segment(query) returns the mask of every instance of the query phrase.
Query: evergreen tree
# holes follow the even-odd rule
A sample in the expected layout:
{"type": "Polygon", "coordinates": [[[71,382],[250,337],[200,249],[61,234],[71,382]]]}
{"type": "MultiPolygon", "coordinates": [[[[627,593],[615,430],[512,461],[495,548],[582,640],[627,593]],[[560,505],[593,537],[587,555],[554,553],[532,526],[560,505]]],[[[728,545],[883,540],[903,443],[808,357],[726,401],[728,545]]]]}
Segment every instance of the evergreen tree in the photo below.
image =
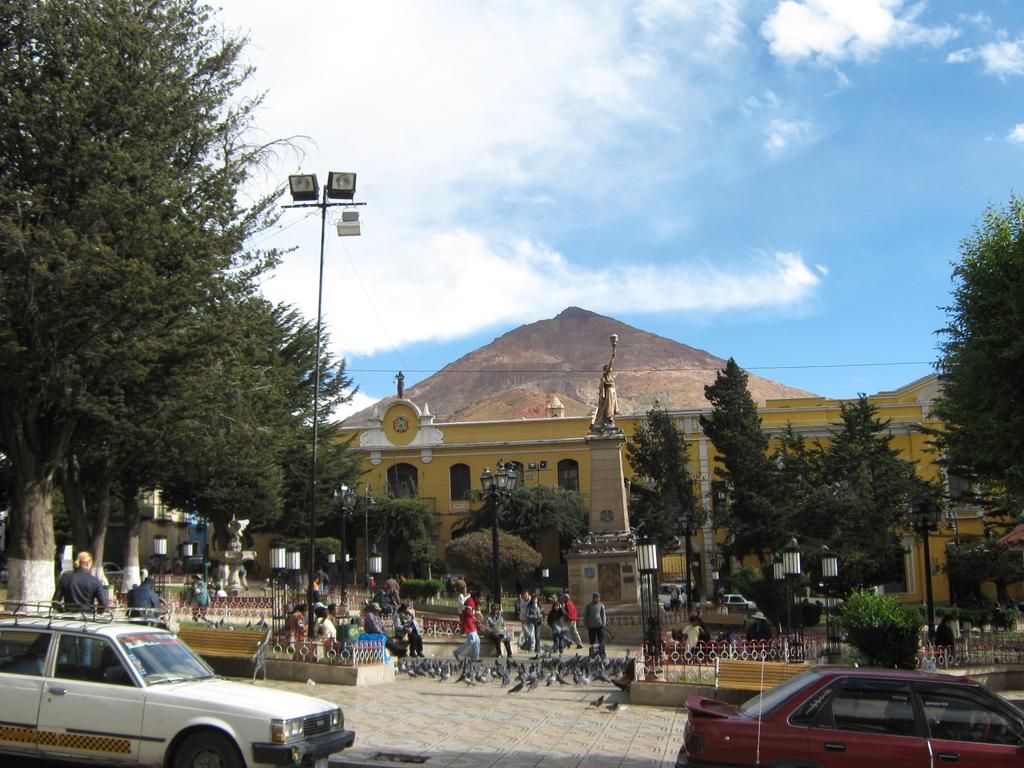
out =
{"type": "Polygon", "coordinates": [[[712,406],[712,414],[700,418],[701,428],[717,449],[715,475],[725,482],[728,490],[728,500],[721,512],[716,512],[715,527],[729,529],[728,552],[734,556],[754,555],[760,559],[764,571],[772,551],[777,551],[790,539],[792,529],[788,506],[779,499],[779,481],[777,465],[768,457],[769,443],[767,435],[761,430],[761,421],[747,385],[747,375],[730,357],[724,370],[719,372],[714,383],[705,387],[705,395],[712,406]]]}
{"type": "Polygon", "coordinates": [[[1013,195],[1007,208],[989,208],[971,236],[962,240],[960,260],[953,265],[953,304],[945,309],[950,323],[940,331],[943,337],[938,368],[944,388],[934,410],[944,423],[945,431],[939,444],[946,451],[949,470],[992,489],[1004,510],[1019,513],[1024,495],[1024,352],[1024,235],[1024,200],[1013,195]]]}
{"type": "Polygon", "coordinates": [[[70,0],[10,0],[0,10],[0,91],[5,95],[0,127],[0,448],[12,461],[13,475],[9,538],[11,599],[46,600],[52,593],[54,539],[51,508],[55,476],[84,417],[106,419],[128,390],[146,381],[168,340],[196,309],[255,277],[268,261],[243,252],[242,243],[273,216],[270,197],[240,208],[238,188],[262,161],[266,150],[245,140],[259,100],[235,96],[250,72],[239,60],[244,41],[225,36],[210,21],[208,9],[191,0],[98,0],[85,4],[70,0]]]}
{"type": "Polygon", "coordinates": [[[626,448],[629,461],[640,480],[631,487],[630,523],[641,535],[655,538],[662,548],[675,545],[678,537],[684,536],[688,526],[691,532],[698,530],[705,520],[703,511],[697,509],[693,490],[694,478],[690,468],[684,434],[664,408],[656,404],[646,415],[646,419],[637,426],[626,448]]]}

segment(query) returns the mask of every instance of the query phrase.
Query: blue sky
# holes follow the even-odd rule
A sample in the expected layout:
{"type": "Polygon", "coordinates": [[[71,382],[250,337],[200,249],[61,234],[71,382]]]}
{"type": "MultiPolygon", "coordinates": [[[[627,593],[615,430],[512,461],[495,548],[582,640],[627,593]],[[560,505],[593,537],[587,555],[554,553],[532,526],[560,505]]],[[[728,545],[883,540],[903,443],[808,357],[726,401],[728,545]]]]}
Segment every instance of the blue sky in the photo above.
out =
{"type": "MultiPolygon", "coordinates": [[[[762,375],[835,398],[895,388],[929,372],[951,287],[950,263],[988,204],[1003,205],[1018,184],[1024,155],[1024,3],[1015,0],[902,2],[897,0],[663,0],[551,2],[467,0],[292,2],[284,15],[278,3],[231,0],[219,3],[224,28],[249,36],[255,87],[267,93],[259,118],[259,138],[301,137],[257,183],[269,189],[293,172],[356,171],[364,222],[361,238],[338,238],[328,231],[324,300],[326,326],[362,391],[357,406],[393,392],[393,372],[405,369],[407,386],[517,325],[553,316],[569,305],[581,306],[736,361],[762,375]]],[[[290,210],[257,244],[296,248],[263,287],[266,295],[315,315],[319,221],[290,210]]]]}

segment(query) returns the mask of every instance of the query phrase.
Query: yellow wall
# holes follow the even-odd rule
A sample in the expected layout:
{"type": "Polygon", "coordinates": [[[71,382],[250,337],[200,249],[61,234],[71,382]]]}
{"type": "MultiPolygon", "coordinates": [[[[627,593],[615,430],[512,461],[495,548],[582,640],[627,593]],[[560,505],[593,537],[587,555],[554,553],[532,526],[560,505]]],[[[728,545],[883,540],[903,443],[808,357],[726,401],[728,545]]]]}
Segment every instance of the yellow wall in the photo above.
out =
{"type": "MultiPolygon", "coordinates": [[[[388,467],[405,462],[417,468],[420,498],[431,501],[439,517],[439,551],[451,538],[452,528],[467,514],[471,502],[450,499],[449,470],[456,463],[468,464],[472,489],[479,489],[479,478],[485,468],[493,470],[499,460],[520,462],[525,465],[547,461],[548,470],[525,473],[524,483],[557,486],[557,463],[563,459],[574,459],[579,465],[579,488],[585,495],[590,487],[590,454],[584,438],[590,425],[588,418],[551,418],[449,423],[434,423],[433,417],[409,400],[394,400],[386,406],[377,424],[348,431],[357,433],[356,444],[366,470],[359,493],[369,484],[377,496],[386,492],[388,467]]],[[[880,393],[869,398],[883,420],[890,420],[891,445],[904,458],[915,461],[920,476],[933,480],[940,476],[925,429],[940,426],[930,415],[930,405],[939,388],[935,376],[928,376],[892,392],[880,393]]],[[[789,424],[811,443],[827,443],[835,424],[839,422],[841,401],[818,397],[769,401],[759,411],[765,431],[775,436],[789,424]]],[[[695,491],[703,504],[710,505],[710,485],[713,478],[715,450],[699,429],[699,416],[710,409],[696,409],[672,413],[685,434],[696,478],[695,491]]],[[[931,538],[934,594],[939,603],[949,599],[948,585],[940,567],[944,560],[945,544],[954,535],[944,529],[931,538]]],[[[924,600],[922,548],[908,536],[907,543],[914,548],[908,559],[909,593],[899,596],[906,601],[924,600]]],[[[715,544],[710,525],[694,537],[694,550],[709,553],[715,544]]],[[[960,521],[959,535],[969,536],[981,534],[981,520],[971,517],[960,521]]],[[[619,425],[629,437],[645,414],[617,419],[619,425]]],[[[544,546],[544,565],[557,565],[557,546],[544,546]]],[[[627,463],[626,477],[633,475],[627,463]]]]}

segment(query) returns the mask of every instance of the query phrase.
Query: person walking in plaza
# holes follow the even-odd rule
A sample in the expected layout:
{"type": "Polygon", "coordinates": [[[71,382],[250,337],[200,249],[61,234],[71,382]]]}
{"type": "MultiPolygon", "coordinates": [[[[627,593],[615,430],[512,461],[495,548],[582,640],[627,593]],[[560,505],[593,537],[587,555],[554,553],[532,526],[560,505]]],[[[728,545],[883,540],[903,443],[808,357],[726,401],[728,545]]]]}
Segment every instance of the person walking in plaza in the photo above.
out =
{"type": "Polygon", "coordinates": [[[108,606],[106,594],[102,583],[91,571],[93,560],[90,552],[82,551],[77,556],[74,569],[63,573],[59,578],[53,600],[67,610],[91,610],[95,608],[106,609],[108,606]]]}
{"type": "Polygon", "coordinates": [[[544,620],[544,612],[540,602],[539,594],[534,594],[531,598],[526,610],[526,622],[525,626],[529,640],[529,644],[534,654],[539,654],[541,649],[541,627],[544,620]]]}
{"type": "Polygon", "coordinates": [[[571,598],[569,593],[565,592],[562,597],[562,604],[565,611],[565,622],[569,637],[575,644],[577,649],[583,649],[583,644],[577,626],[579,615],[578,610],[571,598]]]}
{"type": "Polygon", "coordinates": [[[607,657],[604,638],[605,628],[607,624],[607,615],[605,605],[600,601],[600,592],[593,592],[592,601],[585,606],[584,613],[584,625],[587,629],[591,656],[598,655],[603,659],[607,657]]]}
{"type": "Polygon", "coordinates": [[[206,610],[209,606],[210,602],[210,598],[207,586],[203,579],[199,574],[193,575],[192,584],[188,592],[187,603],[193,607],[193,620],[197,620],[202,617],[205,617],[206,610]]]}
{"type": "Polygon", "coordinates": [[[504,618],[502,614],[500,603],[492,603],[490,607],[490,611],[486,619],[485,630],[486,636],[494,642],[496,658],[501,656],[501,645],[504,644],[506,655],[510,659],[513,655],[510,642],[506,629],[504,618]]]}
{"type": "Polygon", "coordinates": [[[286,630],[288,637],[288,641],[293,644],[301,642],[305,639],[306,635],[305,616],[306,618],[306,604],[302,603],[295,605],[286,622],[286,630]]]}
{"type": "Polygon", "coordinates": [[[319,605],[314,609],[315,619],[313,636],[315,641],[314,650],[316,660],[322,660],[326,652],[335,643],[337,636],[337,630],[329,615],[328,609],[324,605],[319,605]]]}
{"type": "Polygon", "coordinates": [[[530,592],[523,590],[516,602],[516,614],[520,622],[521,632],[519,643],[520,648],[527,651],[532,651],[532,632],[528,629],[527,611],[531,601],[530,592]]]}
{"type": "Polygon", "coordinates": [[[480,661],[480,643],[475,607],[470,599],[464,603],[460,616],[460,627],[466,638],[465,642],[454,651],[455,659],[461,659],[463,654],[469,652],[473,661],[480,661]]]}

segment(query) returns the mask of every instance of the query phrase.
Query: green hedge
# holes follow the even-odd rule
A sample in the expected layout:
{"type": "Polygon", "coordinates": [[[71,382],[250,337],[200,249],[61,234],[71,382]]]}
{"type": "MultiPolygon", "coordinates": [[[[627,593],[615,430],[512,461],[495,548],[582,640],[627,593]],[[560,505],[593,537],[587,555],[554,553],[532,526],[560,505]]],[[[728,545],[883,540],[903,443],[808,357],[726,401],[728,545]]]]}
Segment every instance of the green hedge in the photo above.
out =
{"type": "Polygon", "coordinates": [[[421,601],[434,597],[443,591],[444,585],[443,581],[435,579],[430,580],[426,579],[406,579],[401,586],[401,594],[403,598],[415,601],[421,601]]]}

